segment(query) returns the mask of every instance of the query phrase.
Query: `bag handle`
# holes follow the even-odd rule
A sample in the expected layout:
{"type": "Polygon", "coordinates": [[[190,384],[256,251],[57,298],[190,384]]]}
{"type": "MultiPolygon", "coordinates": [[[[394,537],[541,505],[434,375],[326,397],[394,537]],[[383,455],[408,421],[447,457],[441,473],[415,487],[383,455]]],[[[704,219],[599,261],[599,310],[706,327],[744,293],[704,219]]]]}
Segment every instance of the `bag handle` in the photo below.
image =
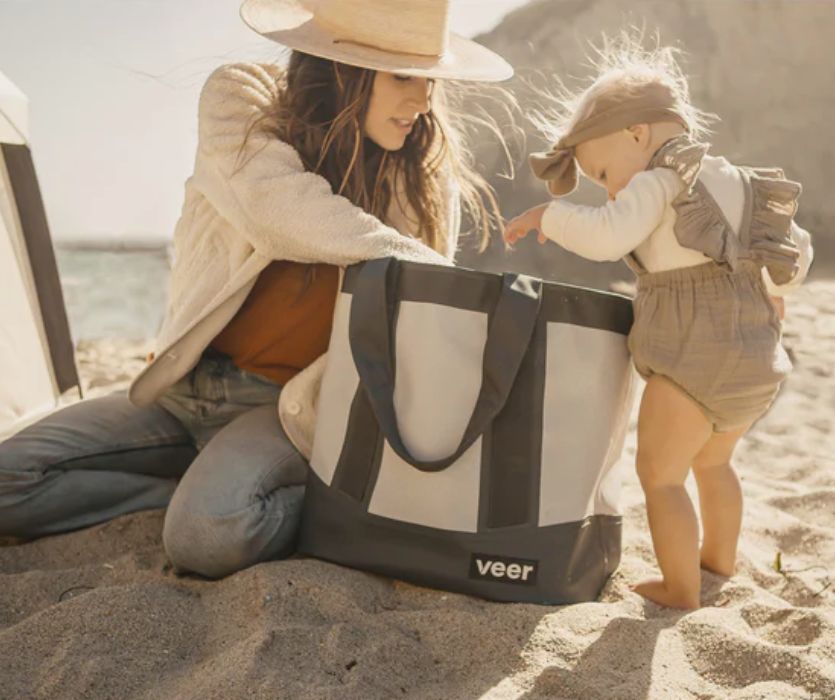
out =
{"type": "Polygon", "coordinates": [[[542,282],[524,274],[504,273],[501,293],[491,316],[484,350],[481,388],[471,417],[458,447],[448,457],[429,461],[416,459],[405,446],[399,430],[394,403],[395,374],[393,341],[394,335],[394,318],[397,305],[395,294],[400,265],[396,258],[381,258],[364,263],[354,285],[349,325],[349,338],[352,354],[362,385],[381,430],[394,451],[405,461],[419,470],[433,472],[445,469],[458,459],[484,432],[504,406],[529,345],[538,318],[542,295],[542,282]]]}

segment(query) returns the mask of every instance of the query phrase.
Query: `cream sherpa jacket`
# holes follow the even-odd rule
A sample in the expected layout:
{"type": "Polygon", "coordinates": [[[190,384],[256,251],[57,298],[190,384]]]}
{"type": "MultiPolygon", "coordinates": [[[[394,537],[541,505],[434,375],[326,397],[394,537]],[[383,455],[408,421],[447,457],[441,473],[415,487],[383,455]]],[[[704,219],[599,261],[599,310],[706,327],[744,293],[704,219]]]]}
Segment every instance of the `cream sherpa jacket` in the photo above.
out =
{"type": "MultiPolygon", "coordinates": [[[[273,65],[237,64],[222,66],[209,77],[201,93],[198,114],[198,147],[193,176],[186,181],[184,206],[174,234],[174,258],[166,315],[156,340],[154,356],[129,387],[129,398],[138,407],[150,404],[196,365],[203,351],[234,316],[254,284],[258,274],[273,260],[348,265],[365,260],[390,256],[421,262],[451,265],[461,221],[458,194],[451,181],[447,189],[446,213],[449,222],[450,246],[443,257],[412,236],[415,218],[395,203],[388,215],[388,226],[335,193],[323,177],[306,171],[295,148],[260,129],[253,129],[243,154],[240,150],[250,126],[275,101],[281,69],[273,65]]],[[[305,457],[310,458],[318,393],[325,364],[324,355],[284,385],[278,404],[278,416],[289,438],[305,457]]]]}

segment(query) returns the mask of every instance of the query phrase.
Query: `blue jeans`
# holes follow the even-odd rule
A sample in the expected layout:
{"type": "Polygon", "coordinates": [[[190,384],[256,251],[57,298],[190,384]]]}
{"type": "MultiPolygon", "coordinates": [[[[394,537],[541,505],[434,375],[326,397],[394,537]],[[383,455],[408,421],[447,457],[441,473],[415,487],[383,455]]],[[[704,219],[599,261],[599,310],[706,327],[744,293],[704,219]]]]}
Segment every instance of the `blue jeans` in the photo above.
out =
{"type": "Polygon", "coordinates": [[[300,519],[307,463],[285,435],[278,420],[276,406],[281,386],[238,368],[226,356],[208,350],[195,368],[149,407],[139,408],[130,403],[124,392],[82,401],[57,411],[0,443],[0,535],[31,538],[85,527],[140,510],[167,507],[163,532],[163,546],[176,569],[218,578],[264,560],[285,556],[293,550],[300,519]]]}

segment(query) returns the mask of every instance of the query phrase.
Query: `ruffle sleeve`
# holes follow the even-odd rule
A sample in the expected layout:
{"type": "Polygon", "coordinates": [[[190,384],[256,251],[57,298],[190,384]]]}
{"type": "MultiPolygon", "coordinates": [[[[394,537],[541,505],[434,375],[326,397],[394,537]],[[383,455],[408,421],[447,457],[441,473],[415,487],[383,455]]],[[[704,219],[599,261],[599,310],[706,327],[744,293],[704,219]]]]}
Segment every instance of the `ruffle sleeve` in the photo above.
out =
{"type": "Polygon", "coordinates": [[[675,170],[687,185],[670,204],[676,213],[674,232],[680,245],[700,252],[718,262],[736,270],[740,259],[751,259],[766,268],[775,283],[784,285],[798,273],[800,251],[789,233],[801,190],[800,184],[786,179],[782,169],[738,167],[746,186],[746,215],[738,237],[722,210],[699,179],[702,161],[709,147],[684,134],[667,142],[654,156],[648,167],[664,167],[675,170]]]}
{"type": "Polygon", "coordinates": [[[798,246],[791,236],[791,227],[802,188],[799,183],[787,179],[780,168],[752,168],[744,167],[740,170],[749,188],[750,198],[750,214],[746,217],[748,225],[743,227],[743,231],[747,231],[747,246],[753,259],[768,270],[769,275],[776,284],[781,285],[789,282],[798,274],[800,253],[798,246]]]}
{"type": "Polygon", "coordinates": [[[670,140],[660,148],[651,161],[649,167],[664,167],[674,170],[687,185],[671,203],[676,215],[674,230],[677,241],[684,247],[698,251],[720,263],[735,269],[741,254],[739,241],[732,227],[698,178],[700,173],[703,159],[709,148],[707,144],[696,142],[686,134],[670,140]]]}

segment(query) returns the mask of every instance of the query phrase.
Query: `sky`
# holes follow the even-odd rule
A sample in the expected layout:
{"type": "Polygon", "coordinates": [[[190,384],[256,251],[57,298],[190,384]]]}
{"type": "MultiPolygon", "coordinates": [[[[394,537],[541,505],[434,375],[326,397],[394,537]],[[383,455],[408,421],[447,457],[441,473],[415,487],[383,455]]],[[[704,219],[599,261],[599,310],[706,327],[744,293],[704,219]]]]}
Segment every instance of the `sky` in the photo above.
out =
{"type": "MultiPolygon", "coordinates": [[[[29,97],[31,145],[53,237],[56,241],[78,240],[111,241],[163,240],[170,238],[182,204],[183,184],[192,168],[196,143],[196,103],[203,80],[219,64],[240,60],[274,60],[280,47],[250,31],[238,18],[239,0],[0,0],[0,70],[29,97]]],[[[492,29],[506,13],[524,4],[526,0],[452,0],[451,27],[467,37],[492,29]]]]}

